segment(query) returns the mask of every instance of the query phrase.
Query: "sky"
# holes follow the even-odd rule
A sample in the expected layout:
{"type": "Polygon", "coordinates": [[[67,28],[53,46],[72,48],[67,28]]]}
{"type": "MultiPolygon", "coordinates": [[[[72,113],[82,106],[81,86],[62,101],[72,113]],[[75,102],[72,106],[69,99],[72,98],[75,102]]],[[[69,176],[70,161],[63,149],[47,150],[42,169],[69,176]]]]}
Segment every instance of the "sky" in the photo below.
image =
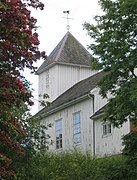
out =
{"type": "MultiPolygon", "coordinates": [[[[83,30],[83,26],[81,25],[85,23],[83,22],[94,23],[93,17],[98,14],[99,14],[100,10],[100,8],[98,4],[98,0],[42,0],[42,1],[45,5],[45,7],[43,11],[37,10],[32,10],[32,16],[36,18],[37,20],[38,31],[40,43],[40,49],[41,51],[45,50],[48,56],[51,52],[67,32],[67,13],[63,13],[63,11],[69,11],[69,24],[70,28],[69,30],[72,35],[86,48],[91,43],[91,39],[90,38],[87,34],[87,30],[83,30]]],[[[38,77],[35,75],[31,75],[27,70],[25,73],[26,78],[30,81],[34,90],[33,94],[35,99],[39,99],[38,98],[38,77]]],[[[35,100],[35,106],[32,107],[31,113],[34,114],[38,111],[37,106],[37,101],[35,100]]],[[[43,61],[38,61],[36,65],[38,67],[40,66],[43,61]]]]}

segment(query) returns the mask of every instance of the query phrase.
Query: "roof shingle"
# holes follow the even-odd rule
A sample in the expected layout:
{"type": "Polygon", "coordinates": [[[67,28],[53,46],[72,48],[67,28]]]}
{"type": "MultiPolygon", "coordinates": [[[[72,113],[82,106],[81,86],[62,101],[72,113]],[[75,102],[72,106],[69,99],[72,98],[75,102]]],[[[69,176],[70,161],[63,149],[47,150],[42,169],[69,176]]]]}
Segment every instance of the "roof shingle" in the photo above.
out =
{"type": "Polygon", "coordinates": [[[48,57],[47,60],[45,60],[39,68],[37,72],[37,74],[39,74],[44,71],[45,68],[54,63],[61,63],[72,64],[82,66],[82,65],[86,66],[90,66],[90,61],[91,63],[92,58],[91,54],[86,50],[70,32],[67,32],[66,34],[58,44],[48,57]]]}

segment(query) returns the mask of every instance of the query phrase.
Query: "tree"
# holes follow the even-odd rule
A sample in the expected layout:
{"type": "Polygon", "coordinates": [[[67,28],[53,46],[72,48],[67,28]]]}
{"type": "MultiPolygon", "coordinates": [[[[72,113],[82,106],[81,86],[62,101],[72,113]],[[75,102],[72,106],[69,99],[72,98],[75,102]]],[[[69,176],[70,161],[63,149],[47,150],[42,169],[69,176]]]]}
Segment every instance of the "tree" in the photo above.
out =
{"type": "Polygon", "coordinates": [[[75,180],[77,179],[81,180],[85,179],[89,180],[93,179],[94,180],[128,180],[133,180],[137,179],[137,167],[135,164],[129,165],[125,156],[120,155],[102,158],[94,158],[89,154],[88,153],[84,154],[80,152],[76,151],[70,151],[72,152],[48,153],[41,155],[43,154],[38,154],[32,158],[29,164],[28,169],[21,174],[23,176],[20,179],[30,180],[31,179],[49,180],[54,179],[63,179],[68,180],[71,176],[71,180],[75,180]]]}
{"type": "Polygon", "coordinates": [[[100,0],[99,3],[103,12],[101,16],[95,16],[95,25],[87,23],[84,24],[84,26],[93,40],[93,43],[89,47],[92,51],[94,59],[94,67],[102,70],[106,72],[106,76],[102,78],[99,84],[101,90],[100,91],[103,97],[107,97],[107,93],[111,93],[112,96],[106,108],[104,118],[113,124],[117,127],[121,126],[125,122],[129,119],[129,120],[134,122],[134,124],[137,123],[137,75],[136,71],[137,65],[137,5],[136,0],[100,0]]]}
{"type": "Polygon", "coordinates": [[[14,172],[15,176],[13,177],[16,179],[29,179],[30,176],[29,176],[31,169],[31,163],[33,163],[33,158],[39,155],[39,154],[41,155],[46,153],[48,148],[48,144],[50,143],[50,139],[49,141],[50,136],[47,133],[47,129],[49,128],[50,124],[45,126],[40,124],[40,119],[38,116],[37,118],[31,115],[29,111],[27,113],[26,111],[26,107],[22,107],[22,110],[20,114],[21,115],[19,119],[20,119],[22,129],[25,131],[26,137],[21,141],[20,146],[25,155],[23,156],[17,156],[17,154],[13,153],[12,154],[10,149],[9,152],[11,158],[14,159],[14,163],[12,163],[10,167],[14,172]],[[23,112],[24,110],[24,114],[23,112]],[[23,113],[23,117],[22,115],[23,113]]]}
{"type": "Polygon", "coordinates": [[[25,106],[33,105],[32,99],[32,95],[30,85],[22,74],[25,68],[29,68],[33,74],[35,71],[34,62],[41,58],[46,58],[45,52],[40,52],[38,47],[39,43],[36,24],[36,19],[31,16],[31,12],[27,8],[29,5],[36,9],[39,8],[42,10],[44,6],[39,0],[28,0],[24,1],[18,0],[1,0],[0,3],[0,179],[10,176],[14,175],[14,173],[9,167],[11,163],[14,163],[14,159],[12,159],[12,153],[16,154],[16,156],[19,154],[25,155],[23,150],[20,145],[23,139],[25,139],[26,135],[25,129],[21,128],[23,127],[20,119],[23,105],[27,105],[25,106]]]}

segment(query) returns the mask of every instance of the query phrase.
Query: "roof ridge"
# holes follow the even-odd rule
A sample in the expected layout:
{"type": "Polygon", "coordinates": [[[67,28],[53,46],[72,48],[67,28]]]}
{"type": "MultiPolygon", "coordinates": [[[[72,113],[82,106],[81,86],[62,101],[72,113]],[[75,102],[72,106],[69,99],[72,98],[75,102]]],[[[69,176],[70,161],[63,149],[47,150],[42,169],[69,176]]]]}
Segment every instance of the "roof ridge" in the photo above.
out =
{"type": "Polygon", "coordinates": [[[55,59],[55,63],[57,61],[60,55],[65,44],[69,34],[69,32],[67,32],[67,33],[63,38],[63,43],[62,43],[58,53],[57,54],[56,58],[55,59]]]}
{"type": "Polygon", "coordinates": [[[69,32],[70,34],[81,47],[82,48],[91,56],[91,53],[85,48],[87,47],[83,47],[85,46],[77,39],[69,32]]]}

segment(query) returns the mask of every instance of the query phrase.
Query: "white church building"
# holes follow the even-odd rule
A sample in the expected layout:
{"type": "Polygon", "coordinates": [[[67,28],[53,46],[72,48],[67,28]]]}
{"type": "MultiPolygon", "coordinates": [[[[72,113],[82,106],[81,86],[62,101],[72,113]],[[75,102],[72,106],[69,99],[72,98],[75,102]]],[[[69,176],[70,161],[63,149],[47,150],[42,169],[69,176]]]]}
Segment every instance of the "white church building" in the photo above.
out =
{"type": "Polygon", "coordinates": [[[37,75],[39,76],[39,94],[43,94],[46,93],[50,96],[51,106],[41,109],[39,106],[39,111],[36,115],[40,117],[42,124],[52,124],[52,127],[48,129],[48,133],[51,137],[53,143],[49,146],[49,150],[57,152],[60,151],[65,151],[77,149],[85,153],[87,152],[94,156],[103,156],[121,153],[123,147],[121,138],[126,134],[130,132],[130,123],[128,122],[124,124],[120,129],[112,127],[112,125],[102,122],[103,111],[105,106],[107,103],[107,99],[103,99],[99,93],[99,89],[97,85],[99,81],[104,75],[105,73],[92,70],[91,66],[92,56],[76,39],[69,31],[66,34],[44,62],[37,71],[37,75]]]}

